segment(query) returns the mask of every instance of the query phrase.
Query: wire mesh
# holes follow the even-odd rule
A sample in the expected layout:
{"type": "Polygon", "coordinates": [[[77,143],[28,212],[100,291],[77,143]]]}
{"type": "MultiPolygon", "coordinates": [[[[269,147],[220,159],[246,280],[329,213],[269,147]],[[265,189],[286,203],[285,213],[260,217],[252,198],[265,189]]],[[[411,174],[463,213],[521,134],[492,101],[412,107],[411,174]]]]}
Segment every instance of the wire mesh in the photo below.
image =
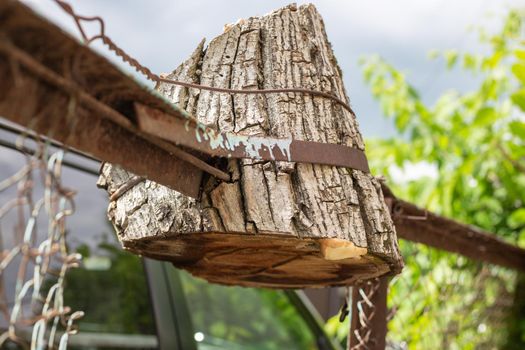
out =
{"type": "MultiPolygon", "coordinates": [[[[53,153],[50,147],[42,141],[31,141],[22,135],[17,139],[16,146],[19,152],[17,162],[21,164],[20,168],[10,176],[0,181],[0,347],[4,348],[10,344],[26,349],[65,349],[69,336],[76,333],[75,321],[84,315],[82,311],[73,311],[64,304],[63,295],[65,277],[69,269],[79,266],[81,255],[68,253],[66,223],[67,218],[74,213],[74,191],[64,186],[61,181],[62,165],[64,154],[62,150],[53,153]]],[[[8,152],[2,147],[1,152],[8,152]]]]}

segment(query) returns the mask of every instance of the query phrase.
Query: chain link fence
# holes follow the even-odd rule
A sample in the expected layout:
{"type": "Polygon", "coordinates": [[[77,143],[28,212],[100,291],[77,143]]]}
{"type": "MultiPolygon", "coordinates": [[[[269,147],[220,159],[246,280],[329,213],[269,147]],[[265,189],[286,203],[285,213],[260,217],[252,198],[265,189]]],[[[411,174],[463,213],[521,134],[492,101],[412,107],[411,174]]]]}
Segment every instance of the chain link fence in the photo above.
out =
{"type": "Polygon", "coordinates": [[[18,154],[12,163],[21,164],[18,170],[0,182],[0,348],[47,349],[66,349],[68,337],[76,332],[75,321],[83,316],[83,312],[71,310],[64,302],[63,296],[65,276],[70,269],[78,266],[81,255],[68,253],[66,219],[74,213],[74,191],[64,186],[61,181],[62,165],[64,152],[60,150],[55,152],[44,142],[39,140],[35,141],[24,135],[17,139],[15,145],[3,140],[0,152],[8,152],[6,148],[16,149],[18,154]]]}

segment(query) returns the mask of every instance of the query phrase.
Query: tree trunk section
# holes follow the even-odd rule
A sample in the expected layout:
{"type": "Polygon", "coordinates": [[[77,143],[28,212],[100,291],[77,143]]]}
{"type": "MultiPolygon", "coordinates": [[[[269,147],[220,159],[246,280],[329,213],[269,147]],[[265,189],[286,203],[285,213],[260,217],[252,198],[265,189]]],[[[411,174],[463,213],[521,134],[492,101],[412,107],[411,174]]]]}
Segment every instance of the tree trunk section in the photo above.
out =
{"type": "MultiPolygon", "coordinates": [[[[212,178],[205,179],[200,200],[195,200],[148,180],[138,184],[109,206],[109,216],[124,247],[135,252],[155,258],[167,260],[213,282],[251,286],[290,287],[345,285],[369,278],[399,271],[402,266],[395,230],[378,181],[372,175],[346,168],[302,163],[215,159],[216,166],[229,170],[232,180],[226,183],[212,178]]],[[[296,6],[291,5],[261,17],[253,17],[225,27],[225,32],[212,40],[207,47],[201,42],[190,58],[170,74],[169,78],[218,87],[240,89],[307,88],[331,93],[348,101],[341,74],[324,29],[323,21],[313,5],[296,6]]],[[[260,95],[230,95],[160,84],[157,88],[160,93],[201,122],[218,130],[245,135],[271,136],[345,145],[365,149],[354,115],[328,99],[295,93],[260,95]]],[[[98,184],[112,194],[134,175],[116,166],[105,164],[98,184]]]]}

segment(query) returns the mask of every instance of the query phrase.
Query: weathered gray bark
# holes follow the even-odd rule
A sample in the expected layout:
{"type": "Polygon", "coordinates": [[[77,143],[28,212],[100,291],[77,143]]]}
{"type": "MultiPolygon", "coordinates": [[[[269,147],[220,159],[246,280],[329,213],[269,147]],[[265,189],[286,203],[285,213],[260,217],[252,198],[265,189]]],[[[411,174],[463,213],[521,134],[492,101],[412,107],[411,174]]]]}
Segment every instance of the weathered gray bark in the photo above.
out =
{"type": "MultiPolygon", "coordinates": [[[[208,179],[204,186],[201,201],[196,201],[151,181],[140,183],[115,202],[110,203],[109,216],[124,246],[148,255],[188,265],[188,260],[172,256],[178,245],[167,241],[185,234],[198,234],[205,237],[201,232],[243,234],[230,248],[243,247],[242,237],[256,236],[270,240],[275,250],[278,240],[286,238],[302,239],[306,242],[318,242],[317,248],[297,248],[298,260],[311,261],[303,266],[296,261],[288,264],[282,256],[268,259],[262,273],[266,278],[253,277],[255,272],[230,281],[247,285],[288,286],[342,284],[400,269],[402,263],[397,246],[396,234],[378,181],[371,175],[355,170],[330,166],[247,160],[229,160],[226,167],[232,175],[231,183],[208,179]],[[299,271],[313,267],[318,277],[299,276],[297,281],[279,282],[278,274],[294,265],[299,271]],[[328,259],[354,258],[329,263],[330,274],[326,276],[316,270],[324,265],[311,257],[316,254],[328,259]],[[341,265],[360,265],[362,269],[343,272],[341,265]],[[154,244],[152,238],[160,238],[154,244]]],[[[299,7],[292,5],[262,17],[253,17],[225,27],[225,32],[211,41],[206,50],[202,41],[191,57],[167,77],[223,88],[250,89],[301,87],[329,92],[346,100],[341,74],[325,32],[322,18],[311,4],[299,7]]],[[[355,116],[327,99],[302,94],[230,95],[194,90],[163,84],[157,89],[170,100],[209,126],[245,135],[267,135],[319,142],[342,144],[365,149],[355,116]]],[[[111,194],[133,175],[107,163],[102,170],[100,184],[111,194]]],[[[213,274],[201,262],[187,269],[214,281],[230,283],[213,274]]],[[[256,267],[249,257],[254,254],[264,254],[258,247],[240,254],[248,265],[256,267]]],[[[230,255],[225,261],[240,267],[243,262],[230,255]]],[[[301,244],[295,240],[291,244],[285,243],[282,249],[288,251],[301,244]]],[[[215,239],[230,239],[225,235],[215,239]]]]}

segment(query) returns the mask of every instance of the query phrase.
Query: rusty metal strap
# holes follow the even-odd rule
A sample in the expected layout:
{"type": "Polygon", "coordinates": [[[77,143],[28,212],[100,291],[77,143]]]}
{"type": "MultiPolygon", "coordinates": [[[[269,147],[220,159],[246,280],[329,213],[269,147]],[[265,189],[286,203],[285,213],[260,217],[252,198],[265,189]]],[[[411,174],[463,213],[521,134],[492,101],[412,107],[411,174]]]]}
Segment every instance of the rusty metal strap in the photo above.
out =
{"type": "Polygon", "coordinates": [[[369,167],[364,151],[356,148],[342,145],[287,139],[239,135],[231,133],[221,133],[189,118],[185,120],[135,102],[135,110],[139,129],[145,133],[203,153],[212,156],[232,158],[245,158],[257,160],[282,161],[327,165],[351,168],[368,173],[369,167]]]}

